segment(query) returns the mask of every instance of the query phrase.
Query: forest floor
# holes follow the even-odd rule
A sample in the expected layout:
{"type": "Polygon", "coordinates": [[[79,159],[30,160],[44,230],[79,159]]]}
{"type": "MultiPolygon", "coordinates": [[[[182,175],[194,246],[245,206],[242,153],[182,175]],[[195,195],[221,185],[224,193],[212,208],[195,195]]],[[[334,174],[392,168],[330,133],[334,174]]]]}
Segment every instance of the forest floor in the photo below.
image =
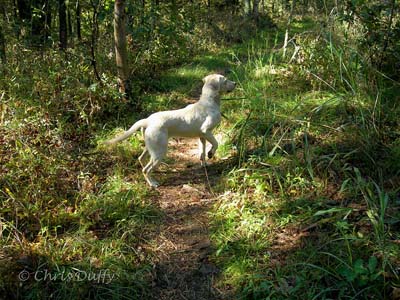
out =
{"type": "Polygon", "coordinates": [[[163,185],[158,188],[159,195],[154,197],[165,216],[152,242],[154,246],[153,252],[157,262],[155,266],[154,279],[152,286],[152,294],[154,299],[219,299],[219,292],[213,287],[214,277],[219,273],[219,269],[208,259],[211,249],[211,244],[209,236],[209,212],[211,207],[215,202],[216,196],[210,189],[218,180],[219,172],[213,168],[212,164],[206,169],[200,166],[199,156],[197,152],[197,140],[189,139],[183,139],[178,141],[173,140],[170,142],[169,157],[176,161],[168,166],[164,165],[160,169],[164,176],[163,185]]]}
{"type": "MultiPolygon", "coordinates": [[[[224,179],[223,172],[231,166],[234,158],[228,155],[223,157],[217,156],[207,162],[207,167],[201,167],[199,154],[198,139],[176,138],[169,141],[167,157],[155,173],[155,177],[161,183],[151,200],[160,210],[163,216],[156,230],[152,231],[146,239],[144,247],[148,253],[152,253],[154,270],[151,285],[151,295],[153,299],[201,300],[224,299],[233,293],[229,288],[218,289],[215,284],[218,276],[221,272],[209,256],[215,252],[210,236],[210,216],[219,196],[224,190],[217,190],[224,179]]],[[[194,58],[193,62],[163,75],[160,79],[160,85],[166,87],[167,91],[163,91],[162,98],[172,100],[172,105],[169,109],[179,108],[197,101],[200,96],[202,84],[199,80],[204,72],[224,74],[227,69],[227,61],[226,52],[212,57],[207,55],[194,58]]],[[[223,142],[224,136],[216,130],[215,135],[219,143],[223,142]]],[[[158,111],[166,108],[153,108],[158,111]]],[[[154,95],[149,96],[152,100],[154,95]]],[[[211,145],[207,144],[209,150],[211,145]]]]}
{"type": "MultiPolygon", "coordinates": [[[[308,74],[300,63],[292,63],[281,56],[283,30],[257,33],[255,39],[194,56],[191,61],[171,69],[148,81],[140,97],[144,110],[142,115],[128,113],[122,103],[112,103],[121,107],[121,115],[115,111],[110,119],[85,123],[85,111],[73,107],[80,116],[66,115],[64,102],[55,101],[62,90],[57,84],[61,75],[45,81],[41,89],[54,97],[51,102],[31,94],[31,101],[15,101],[25,98],[18,94],[11,96],[1,131],[3,180],[0,189],[0,299],[158,299],[162,300],[213,299],[385,299],[398,292],[399,240],[398,177],[399,143],[382,147],[385,135],[376,135],[376,98],[355,87],[332,90],[308,74]],[[222,101],[221,110],[226,116],[214,133],[221,146],[206,168],[200,166],[197,139],[170,139],[167,157],[153,176],[161,183],[159,189],[150,189],[146,184],[137,158],[143,150],[143,139],[137,134],[111,148],[102,146],[103,141],[111,138],[134,122],[154,112],[180,108],[199,99],[203,76],[218,72],[237,82],[237,89],[227,97],[234,101],[222,101]],[[117,278],[106,286],[90,281],[61,280],[60,276],[86,274],[109,271],[117,278]],[[53,273],[55,279],[37,280],[33,274],[53,273]],[[383,176],[381,166],[389,166],[392,170],[383,176]],[[22,282],[19,273],[31,276],[22,282]],[[70,122],[74,116],[81,125],[70,122]]],[[[71,95],[76,87],[63,88],[65,99],[108,99],[100,88],[93,85],[78,90],[83,94],[71,95]]],[[[310,20],[297,20],[291,24],[300,32],[308,32],[310,20]]],[[[31,67],[26,64],[14,68],[24,80],[31,67]]],[[[31,90],[35,82],[26,80],[26,85],[12,91],[31,90]]],[[[47,70],[47,61],[44,55],[42,67],[34,70],[47,70]]],[[[326,47],[326,57],[333,56],[332,47],[326,47]]],[[[320,28],[314,32],[318,38],[320,28]]]]}

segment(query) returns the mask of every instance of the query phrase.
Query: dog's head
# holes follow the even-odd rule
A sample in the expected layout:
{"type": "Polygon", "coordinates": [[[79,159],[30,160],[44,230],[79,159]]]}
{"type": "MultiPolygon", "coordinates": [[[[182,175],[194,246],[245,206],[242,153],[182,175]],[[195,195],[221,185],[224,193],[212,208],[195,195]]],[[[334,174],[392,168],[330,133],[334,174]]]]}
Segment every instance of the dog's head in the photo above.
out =
{"type": "Polygon", "coordinates": [[[209,86],[213,89],[218,91],[219,92],[228,92],[232,91],[235,87],[236,83],[227,79],[227,78],[222,75],[218,74],[212,74],[203,78],[203,82],[204,84],[209,86]]]}

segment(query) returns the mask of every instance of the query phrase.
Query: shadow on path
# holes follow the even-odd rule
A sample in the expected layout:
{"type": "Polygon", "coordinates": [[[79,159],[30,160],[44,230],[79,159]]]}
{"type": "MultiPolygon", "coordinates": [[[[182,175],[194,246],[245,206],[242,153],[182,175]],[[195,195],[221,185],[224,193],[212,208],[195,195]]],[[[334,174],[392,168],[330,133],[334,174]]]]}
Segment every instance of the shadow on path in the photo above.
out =
{"type": "Polygon", "coordinates": [[[194,150],[197,149],[197,140],[183,140],[170,146],[169,157],[176,161],[167,167],[163,166],[156,176],[163,176],[162,185],[158,190],[158,194],[155,198],[165,215],[163,222],[151,243],[152,250],[156,255],[156,262],[153,274],[152,291],[152,299],[177,299],[210,300],[223,298],[219,291],[213,286],[214,280],[220,270],[212,263],[208,259],[209,254],[213,251],[209,236],[209,212],[216,198],[209,188],[215,186],[218,182],[223,169],[224,161],[213,160],[207,168],[209,181],[206,177],[204,168],[200,167],[200,162],[194,150]]]}

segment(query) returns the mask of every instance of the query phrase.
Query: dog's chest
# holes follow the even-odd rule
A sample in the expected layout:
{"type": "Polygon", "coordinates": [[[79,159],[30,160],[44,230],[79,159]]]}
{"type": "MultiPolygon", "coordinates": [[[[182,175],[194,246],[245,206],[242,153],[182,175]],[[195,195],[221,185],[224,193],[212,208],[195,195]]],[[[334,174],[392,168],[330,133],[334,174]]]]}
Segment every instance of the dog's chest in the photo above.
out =
{"type": "Polygon", "coordinates": [[[194,105],[175,114],[168,122],[168,136],[198,137],[203,131],[205,127],[209,130],[212,130],[221,121],[221,117],[219,109],[211,109],[207,107],[199,106],[194,105]]]}

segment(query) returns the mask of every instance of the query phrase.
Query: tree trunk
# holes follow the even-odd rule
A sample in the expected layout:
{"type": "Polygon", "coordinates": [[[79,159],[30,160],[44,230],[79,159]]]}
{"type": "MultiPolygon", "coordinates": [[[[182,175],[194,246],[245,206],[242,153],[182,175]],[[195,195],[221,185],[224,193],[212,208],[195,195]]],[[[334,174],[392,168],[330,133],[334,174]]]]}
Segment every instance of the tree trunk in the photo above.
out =
{"type": "Polygon", "coordinates": [[[296,0],[292,0],[290,11],[290,14],[288,18],[286,30],[285,35],[285,37],[283,49],[283,57],[284,59],[286,55],[287,43],[288,45],[289,32],[293,16],[294,9],[296,0]]]}
{"type": "Polygon", "coordinates": [[[77,0],[76,3],[76,32],[78,40],[81,41],[82,37],[81,36],[81,13],[80,0],[77,0]]]}
{"type": "Polygon", "coordinates": [[[45,0],[45,5],[44,9],[45,15],[45,27],[44,34],[46,43],[48,39],[51,35],[51,29],[52,17],[52,13],[51,6],[52,0],[45,0]]]}
{"type": "Polygon", "coordinates": [[[59,0],[59,29],[60,49],[65,50],[67,47],[67,24],[66,11],[66,7],[65,0],[59,0]]]}
{"type": "Polygon", "coordinates": [[[6,18],[7,13],[6,10],[5,1],[4,0],[0,0],[0,4],[2,8],[2,11],[1,11],[3,19],[3,23],[0,19],[0,59],[3,64],[6,64],[6,43],[5,36],[3,30],[3,24],[6,24],[6,18]]]}
{"type": "Polygon", "coordinates": [[[143,25],[145,24],[146,12],[146,2],[145,0],[141,0],[141,24],[143,25]]]}
{"type": "Polygon", "coordinates": [[[275,15],[275,0],[273,0],[272,3],[271,12],[274,17],[275,15]]]}
{"type": "Polygon", "coordinates": [[[98,15],[99,11],[99,2],[97,2],[93,0],[90,1],[93,11],[91,26],[91,41],[90,45],[91,59],[91,63],[96,78],[100,84],[102,86],[102,82],[100,74],[98,71],[96,57],[97,42],[99,33],[98,15]]]}
{"type": "Polygon", "coordinates": [[[129,79],[128,57],[127,52],[126,31],[126,27],[125,0],[115,0],[114,11],[114,39],[115,45],[116,63],[118,74],[119,91],[129,97],[131,92],[130,88],[129,79]]]}
{"type": "Polygon", "coordinates": [[[153,31],[155,27],[157,17],[156,14],[157,7],[158,5],[155,0],[153,0],[151,1],[150,14],[150,23],[151,21],[150,27],[151,29],[150,34],[153,35],[153,31]]]}
{"type": "Polygon", "coordinates": [[[210,23],[211,21],[211,0],[207,0],[207,16],[208,16],[207,18],[207,22],[210,23]]]}
{"type": "Polygon", "coordinates": [[[23,21],[30,21],[31,19],[31,14],[30,1],[22,0],[17,0],[17,4],[19,15],[20,20],[23,21]]]}
{"type": "Polygon", "coordinates": [[[46,42],[47,38],[47,34],[48,30],[46,28],[47,23],[47,19],[46,15],[48,4],[46,0],[31,0],[31,12],[37,12],[32,14],[31,15],[31,41],[34,46],[42,46],[46,42]]]}
{"type": "Polygon", "coordinates": [[[66,10],[67,16],[67,21],[68,29],[67,34],[70,38],[70,40],[73,36],[73,29],[71,17],[71,13],[69,7],[69,5],[66,10]]]}
{"type": "Polygon", "coordinates": [[[382,68],[383,62],[385,57],[385,53],[389,44],[392,28],[394,14],[395,12],[396,0],[392,0],[390,10],[389,19],[388,24],[386,29],[386,33],[384,37],[384,40],[382,52],[381,52],[379,64],[378,63],[379,68],[382,68]]]}
{"type": "Polygon", "coordinates": [[[254,20],[258,21],[259,15],[259,0],[253,0],[253,16],[254,20]]]}
{"type": "Polygon", "coordinates": [[[246,15],[250,15],[251,13],[251,4],[250,0],[245,0],[245,13],[246,15]]]}
{"type": "Polygon", "coordinates": [[[178,14],[178,9],[176,0],[172,0],[171,5],[171,20],[173,23],[176,22],[178,14]]]}
{"type": "Polygon", "coordinates": [[[5,37],[4,35],[2,26],[0,24],[0,58],[2,63],[5,64],[6,62],[6,56],[5,37]]]}
{"type": "Polygon", "coordinates": [[[225,0],[225,4],[228,8],[230,5],[231,9],[231,14],[233,15],[237,14],[238,10],[238,8],[240,5],[240,1],[238,0],[225,0]]]}

